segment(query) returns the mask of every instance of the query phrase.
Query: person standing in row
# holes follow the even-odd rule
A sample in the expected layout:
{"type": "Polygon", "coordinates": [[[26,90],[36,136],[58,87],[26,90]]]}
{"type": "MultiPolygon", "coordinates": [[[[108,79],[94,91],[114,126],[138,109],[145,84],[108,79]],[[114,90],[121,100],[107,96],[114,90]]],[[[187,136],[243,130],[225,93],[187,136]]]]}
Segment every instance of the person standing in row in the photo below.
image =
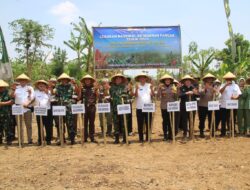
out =
{"type": "Polygon", "coordinates": [[[92,143],[97,143],[94,138],[95,130],[95,121],[96,107],[96,103],[98,95],[98,89],[94,86],[95,80],[92,76],[88,75],[85,75],[81,80],[82,86],[80,95],[80,99],[85,106],[84,123],[84,140],[86,143],[89,136],[92,143]]]}
{"type": "MultiPolygon", "coordinates": [[[[216,79],[214,82],[213,87],[215,91],[215,99],[213,100],[218,101],[219,101],[220,104],[221,93],[220,92],[220,88],[221,84],[220,80],[216,79]]],[[[220,126],[221,119],[220,114],[221,116],[220,110],[219,108],[219,110],[215,110],[215,124],[216,132],[219,128],[219,124],[220,126]]]]}
{"type": "Polygon", "coordinates": [[[185,141],[187,137],[188,128],[187,125],[189,119],[189,131],[190,129],[190,121],[189,112],[186,111],[186,102],[191,101],[196,101],[195,94],[198,94],[198,91],[192,86],[192,82],[195,80],[191,77],[192,76],[186,75],[180,81],[183,85],[179,90],[180,104],[180,123],[180,127],[183,131],[183,137],[185,141]]]}
{"type": "Polygon", "coordinates": [[[113,76],[112,76],[111,80],[112,84],[110,89],[111,101],[111,110],[113,114],[114,131],[115,139],[114,144],[119,144],[119,135],[122,134],[123,136],[123,143],[126,143],[126,136],[125,132],[123,115],[118,115],[118,113],[117,106],[121,104],[122,104],[122,98],[126,98],[127,97],[126,84],[126,77],[121,74],[117,74],[113,76]]]}
{"type": "MultiPolygon", "coordinates": [[[[17,83],[18,81],[20,85],[17,86],[15,92],[14,91],[15,104],[20,105],[22,105],[24,109],[23,110],[24,112],[23,117],[21,117],[21,121],[19,122],[22,122],[22,119],[24,116],[24,120],[27,131],[28,144],[32,144],[33,143],[32,138],[32,108],[31,104],[34,98],[34,91],[33,87],[29,85],[29,83],[31,80],[27,75],[23,74],[20,74],[16,79],[17,83]]],[[[23,127],[21,130],[21,141],[23,144],[23,127]]]]}
{"type": "Polygon", "coordinates": [[[7,145],[11,145],[12,140],[11,135],[11,106],[13,103],[13,102],[10,96],[7,88],[9,87],[8,83],[2,80],[0,80],[0,144],[4,143],[3,142],[3,132],[4,132],[6,139],[7,145]]]}
{"type": "MultiPolygon", "coordinates": [[[[37,106],[46,107],[48,111],[47,113],[49,113],[50,107],[51,109],[50,102],[50,93],[48,89],[48,85],[47,81],[43,80],[39,80],[35,82],[36,89],[34,92],[34,106],[37,106]]],[[[36,116],[36,118],[38,129],[38,146],[40,146],[42,141],[41,140],[41,128],[45,127],[46,135],[46,139],[47,145],[51,145],[52,133],[52,126],[50,121],[49,123],[49,116],[42,116],[42,122],[43,126],[39,125],[41,124],[40,120],[40,116],[36,116]]]]}
{"type": "Polygon", "coordinates": [[[243,92],[242,97],[243,98],[245,102],[244,107],[244,111],[243,109],[244,113],[242,113],[246,116],[245,127],[243,130],[242,128],[243,134],[247,134],[247,130],[250,130],[250,76],[248,79],[247,77],[246,84],[249,85],[245,87],[243,92]]]}
{"type": "Polygon", "coordinates": [[[204,83],[204,87],[199,91],[200,99],[198,103],[199,122],[200,137],[203,138],[205,138],[204,132],[205,126],[205,121],[207,116],[208,118],[208,127],[211,131],[212,130],[214,129],[211,129],[211,125],[212,111],[209,111],[208,108],[208,102],[214,100],[214,96],[215,91],[213,87],[213,82],[216,78],[215,76],[209,73],[202,78],[202,79],[204,83]]]}
{"type": "MultiPolygon", "coordinates": [[[[111,102],[110,93],[110,88],[109,79],[107,78],[105,78],[101,80],[101,85],[99,87],[99,92],[98,103],[109,103],[111,102]]],[[[104,125],[107,125],[107,130],[106,134],[109,136],[112,136],[112,114],[110,113],[104,113],[106,114],[100,113],[99,114],[99,120],[102,132],[103,134],[104,125]],[[105,118],[103,118],[103,115],[104,115],[105,118]],[[106,119],[106,123],[104,122],[105,120],[106,119]]]]}
{"type": "MultiPolygon", "coordinates": [[[[171,118],[170,115],[171,113],[167,111],[167,106],[168,102],[173,102],[177,100],[177,92],[176,88],[173,83],[174,80],[173,77],[167,74],[165,74],[160,80],[161,84],[158,90],[157,95],[161,102],[160,103],[162,118],[163,122],[162,123],[163,132],[164,136],[164,141],[171,140],[173,139],[172,132],[171,118]]],[[[177,131],[177,127],[175,129],[175,135],[177,131]]]]}
{"type": "MultiPolygon", "coordinates": [[[[247,104],[250,104],[244,100],[246,99],[241,95],[239,97],[239,106],[237,112],[238,129],[240,134],[243,135],[247,132],[246,130],[247,126],[246,128],[246,123],[247,115],[245,115],[246,111],[245,113],[245,104],[249,105],[247,104]]],[[[245,90],[245,79],[243,78],[242,77],[239,81],[239,87],[242,93],[242,95],[245,90]]]]}
{"type": "Polygon", "coordinates": [[[133,98],[132,100],[133,96],[132,97],[133,93],[133,86],[131,80],[131,78],[127,76],[126,79],[127,79],[126,86],[128,96],[127,103],[130,104],[131,112],[132,113],[126,114],[126,115],[128,130],[128,135],[131,136],[132,136],[133,132],[133,122],[132,117],[133,119],[132,110],[132,106],[133,98]]]}
{"type": "Polygon", "coordinates": [[[57,82],[56,78],[50,78],[48,85],[48,89],[50,93],[50,105],[51,105],[49,110],[48,111],[48,121],[52,127],[51,130],[51,135],[53,139],[53,126],[55,126],[57,132],[57,136],[56,139],[58,140],[60,138],[59,131],[59,117],[57,116],[53,116],[52,111],[52,107],[57,105],[58,103],[56,99],[55,94],[53,93],[55,90],[57,83],[57,82]],[[54,125],[53,123],[54,120],[54,125]]]}
{"type": "Polygon", "coordinates": [[[144,141],[143,129],[144,123],[146,126],[146,141],[148,141],[148,130],[151,130],[152,113],[142,112],[143,105],[148,103],[152,103],[152,98],[154,95],[153,86],[149,83],[148,82],[150,81],[150,77],[147,75],[143,73],[141,74],[140,74],[135,77],[135,81],[139,83],[136,86],[134,96],[135,94],[136,100],[136,110],[137,122],[138,128],[139,140],[142,144],[144,141]]]}
{"type": "MultiPolygon", "coordinates": [[[[221,135],[219,136],[224,137],[226,134],[226,124],[228,127],[229,130],[230,120],[230,110],[228,109],[226,109],[226,101],[229,100],[234,100],[238,99],[241,94],[242,94],[240,89],[239,86],[232,80],[236,79],[236,76],[230,72],[227,73],[227,74],[223,76],[223,79],[227,82],[220,87],[221,99],[221,109],[220,107],[221,115],[221,135]]],[[[234,119],[233,117],[232,119],[234,119]]]]}
{"type": "MultiPolygon", "coordinates": [[[[57,86],[56,87],[54,93],[59,105],[65,106],[66,108],[66,116],[63,117],[64,120],[68,129],[71,145],[75,144],[75,137],[76,133],[73,121],[73,115],[71,110],[71,106],[74,101],[74,97],[73,97],[76,92],[75,91],[74,86],[70,83],[71,79],[67,74],[63,73],[58,78],[58,82],[61,83],[57,86]]],[[[60,145],[61,141],[56,144],[60,145]]],[[[65,137],[63,137],[63,138],[65,142],[65,137]]],[[[63,121],[61,124],[63,125],[63,121]]]]}

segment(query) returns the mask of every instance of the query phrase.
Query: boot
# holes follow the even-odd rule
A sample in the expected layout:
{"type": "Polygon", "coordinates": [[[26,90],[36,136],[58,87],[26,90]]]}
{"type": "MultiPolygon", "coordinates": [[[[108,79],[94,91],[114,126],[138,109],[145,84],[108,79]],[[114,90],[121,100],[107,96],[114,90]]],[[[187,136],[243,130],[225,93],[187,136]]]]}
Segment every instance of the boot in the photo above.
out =
{"type": "Polygon", "coordinates": [[[200,131],[200,138],[205,138],[204,132],[202,131],[200,131]]]}

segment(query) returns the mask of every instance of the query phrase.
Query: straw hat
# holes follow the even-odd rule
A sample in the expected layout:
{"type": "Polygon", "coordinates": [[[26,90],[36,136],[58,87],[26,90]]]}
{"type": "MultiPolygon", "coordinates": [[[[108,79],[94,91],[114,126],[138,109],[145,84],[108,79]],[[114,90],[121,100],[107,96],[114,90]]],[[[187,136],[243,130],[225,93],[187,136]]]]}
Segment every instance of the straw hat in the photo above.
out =
{"type": "Polygon", "coordinates": [[[0,80],[0,87],[9,87],[9,84],[2,80],[0,80]]]}
{"type": "Polygon", "coordinates": [[[233,73],[229,72],[227,74],[223,76],[223,79],[235,79],[236,77],[233,73]]]}
{"type": "Polygon", "coordinates": [[[191,80],[193,82],[194,81],[194,77],[193,79],[190,75],[186,75],[179,81],[182,82],[186,80],[191,80]]]}
{"type": "Polygon", "coordinates": [[[218,79],[217,79],[213,82],[216,83],[222,84],[220,83],[222,82],[218,79]]]}
{"type": "Polygon", "coordinates": [[[42,83],[46,85],[48,85],[48,82],[44,80],[39,80],[35,82],[36,87],[39,83],[42,83]]]}
{"type": "Polygon", "coordinates": [[[175,79],[173,81],[174,84],[179,84],[179,81],[175,79]]]}
{"type": "Polygon", "coordinates": [[[136,82],[138,82],[140,77],[144,77],[148,79],[147,80],[148,82],[151,78],[147,75],[145,73],[141,73],[139,74],[134,78],[136,82]]]}
{"type": "Polygon", "coordinates": [[[216,80],[216,77],[213,75],[209,73],[205,75],[202,79],[204,81],[207,79],[212,79],[213,81],[216,80]]]}
{"type": "Polygon", "coordinates": [[[114,83],[116,78],[119,77],[121,77],[123,79],[123,83],[125,83],[127,79],[126,78],[125,76],[119,73],[120,74],[117,74],[111,77],[111,82],[114,83]]]}
{"type": "Polygon", "coordinates": [[[83,78],[79,81],[84,82],[85,79],[89,79],[93,81],[91,82],[95,82],[95,80],[92,76],[87,74],[88,75],[86,75],[83,77],[81,77],[83,78]]]}
{"type": "Polygon", "coordinates": [[[59,81],[63,79],[66,79],[71,80],[70,76],[65,73],[64,73],[60,75],[57,80],[59,81]]]}
{"type": "Polygon", "coordinates": [[[25,80],[30,81],[31,80],[28,76],[23,73],[24,74],[19,75],[16,79],[17,81],[20,80],[25,80]]]}
{"type": "Polygon", "coordinates": [[[165,83],[163,82],[167,79],[170,79],[172,84],[173,80],[174,81],[173,77],[167,74],[166,74],[160,78],[160,82],[165,83]]]}
{"type": "Polygon", "coordinates": [[[52,82],[57,82],[56,78],[50,78],[49,81],[52,82]]]}

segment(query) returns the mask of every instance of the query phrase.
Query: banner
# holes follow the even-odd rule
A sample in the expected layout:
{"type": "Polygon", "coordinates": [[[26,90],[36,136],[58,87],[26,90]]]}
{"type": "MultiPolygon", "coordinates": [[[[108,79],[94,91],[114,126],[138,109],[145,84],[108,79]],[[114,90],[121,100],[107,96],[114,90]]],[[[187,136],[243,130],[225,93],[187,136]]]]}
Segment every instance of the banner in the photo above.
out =
{"type": "Polygon", "coordinates": [[[176,68],[180,67],[181,63],[181,37],[180,26],[171,26],[167,27],[93,27],[94,47],[94,51],[95,69],[98,70],[113,69],[117,69],[160,68],[176,68]]]}

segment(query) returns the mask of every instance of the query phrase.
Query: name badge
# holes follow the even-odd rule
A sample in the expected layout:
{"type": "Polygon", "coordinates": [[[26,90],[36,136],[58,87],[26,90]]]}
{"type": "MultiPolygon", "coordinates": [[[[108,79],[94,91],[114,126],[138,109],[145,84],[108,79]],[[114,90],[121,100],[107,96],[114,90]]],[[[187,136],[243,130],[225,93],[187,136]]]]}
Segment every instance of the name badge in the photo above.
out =
{"type": "Polygon", "coordinates": [[[78,114],[85,113],[85,105],[83,104],[72,104],[71,106],[72,114],[78,114]]]}
{"type": "Polygon", "coordinates": [[[238,109],[238,100],[227,100],[226,103],[226,109],[238,109]]]}
{"type": "Polygon", "coordinates": [[[148,104],[143,104],[142,111],[143,112],[155,112],[155,103],[146,103],[148,104]]]}
{"type": "Polygon", "coordinates": [[[110,103],[98,103],[97,106],[97,113],[110,113],[111,112],[110,103]]]}
{"type": "Polygon", "coordinates": [[[170,112],[176,112],[180,111],[180,102],[178,101],[174,101],[176,102],[168,102],[167,105],[167,111],[170,112]]]}
{"type": "Polygon", "coordinates": [[[34,114],[38,116],[47,116],[47,107],[38,106],[34,106],[34,114]]]}
{"type": "Polygon", "coordinates": [[[12,115],[22,115],[23,113],[23,106],[19,105],[12,105],[12,115]]]}

